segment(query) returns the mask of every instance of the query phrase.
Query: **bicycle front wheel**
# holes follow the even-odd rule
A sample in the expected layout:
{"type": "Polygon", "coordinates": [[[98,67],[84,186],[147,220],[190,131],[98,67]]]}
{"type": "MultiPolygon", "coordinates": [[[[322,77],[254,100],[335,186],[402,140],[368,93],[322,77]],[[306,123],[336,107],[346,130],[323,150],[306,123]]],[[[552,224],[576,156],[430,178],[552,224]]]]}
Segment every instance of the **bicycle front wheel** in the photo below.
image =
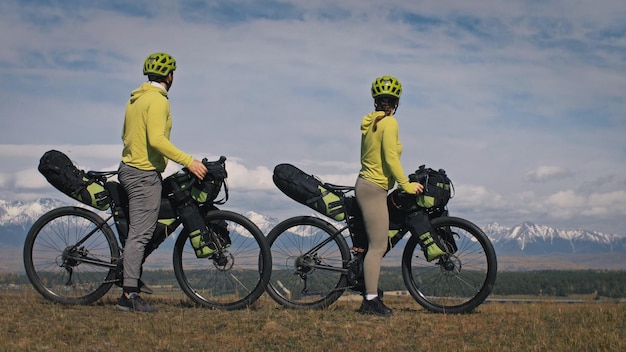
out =
{"type": "Polygon", "coordinates": [[[101,217],[89,210],[77,207],[62,207],[46,213],[33,224],[26,237],[23,259],[27,276],[34,288],[47,299],[61,304],[88,304],[96,301],[106,294],[115,280],[115,269],[120,256],[120,251],[114,233],[101,217]]]}
{"type": "Polygon", "coordinates": [[[404,282],[411,295],[422,306],[432,312],[454,314],[470,312],[482,303],[490,293],[495,283],[497,268],[497,263],[495,251],[489,239],[479,227],[464,219],[453,217],[441,217],[433,220],[432,225],[435,231],[443,238],[454,239],[454,245],[450,247],[450,253],[432,262],[426,261],[416,236],[411,236],[403,252],[402,271],[404,282]]]}
{"type": "Polygon", "coordinates": [[[231,244],[221,251],[217,251],[207,258],[198,258],[189,240],[188,233],[184,230],[179,234],[174,248],[173,263],[175,275],[181,288],[190,299],[200,305],[211,308],[226,310],[237,310],[248,306],[255,302],[263,293],[270,276],[271,256],[269,247],[261,230],[247,218],[240,214],[225,210],[209,211],[205,218],[205,222],[209,230],[218,232],[217,235],[231,244]]]}
{"type": "Polygon", "coordinates": [[[268,240],[272,253],[272,269],[270,281],[267,287],[267,292],[276,302],[285,307],[295,309],[317,309],[327,307],[338,299],[343,293],[347,287],[346,269],[351,256],[346,241],[338,230],[329,223],[319,218],[308,216],[300,216],[285,220],[274,227],[268,235],[268,240]]]}

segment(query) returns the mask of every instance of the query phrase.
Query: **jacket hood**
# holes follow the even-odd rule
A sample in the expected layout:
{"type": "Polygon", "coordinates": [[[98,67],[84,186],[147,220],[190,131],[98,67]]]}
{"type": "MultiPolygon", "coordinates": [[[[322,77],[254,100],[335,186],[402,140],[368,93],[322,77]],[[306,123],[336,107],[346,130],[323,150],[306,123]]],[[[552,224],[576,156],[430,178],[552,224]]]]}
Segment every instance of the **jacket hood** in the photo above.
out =
{"type": "Polygon", "coordinates": [[[168,96],[167,91],[164,89],[153,85],[148,82],[144,82],[141,86],[131,92],[130,101],[131,104],[144,95],[150,93],[159,93],[165,97],[166,99],[168,96]]]}
{"type": "Polygon", "coordinates": [[[382,111],[374,111],[363,117],[361,125],[361,132],[363,135],[367,133],[371,128],[372,125],[377,117],[386,114],[382,111]]]}

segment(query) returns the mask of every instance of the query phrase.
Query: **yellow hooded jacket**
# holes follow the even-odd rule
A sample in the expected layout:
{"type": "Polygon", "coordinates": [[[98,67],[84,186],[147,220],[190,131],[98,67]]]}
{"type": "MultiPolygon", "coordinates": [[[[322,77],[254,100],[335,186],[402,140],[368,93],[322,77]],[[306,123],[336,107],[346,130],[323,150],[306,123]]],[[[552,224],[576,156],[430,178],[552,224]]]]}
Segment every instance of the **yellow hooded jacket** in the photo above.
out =
{"type": "Polygon", "coordinates": [[[170,106],[166,89],[145,82],[138,88],[131,92],[131,96],[127,104],[122,136],[124,147],[122,154],[122,161],[128,165],[143,170],[155,170],[163,173],[169,159],[185,167],[189,166],[193,160],[192,156],[181,151],[169,141],[172,124],[172,120],[170,112],[170,106]]]}
{"type": "Polygon", "coordinates": [[[400,156],[402,152],[402,147],[398,135],[398,125],[397,121],[393,115],[386,116],[378,122],[376,131],[373,130],[374,123],[377,117],[385,115],[383,111],[375,111],[363,117],[361,124],[361,168],[359,176],[376,184],[386,190],[392,189],[396,181],[400,188],[408,193],[415,194],[415,189],[411,185],[403,170],[400,160],[400,156]]]}

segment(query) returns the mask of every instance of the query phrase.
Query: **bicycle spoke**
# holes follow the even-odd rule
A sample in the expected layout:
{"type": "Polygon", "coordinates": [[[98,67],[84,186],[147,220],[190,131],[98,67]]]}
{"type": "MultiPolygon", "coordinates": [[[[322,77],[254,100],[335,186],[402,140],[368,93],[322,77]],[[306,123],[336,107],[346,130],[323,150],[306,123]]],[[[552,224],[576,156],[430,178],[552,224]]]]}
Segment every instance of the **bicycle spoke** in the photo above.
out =
{"type": "Polygon", "coordinates": [[[298,308],[311,309],[325,307],[337,300],[346,288],[346,271],[345,266],[350,258],[349,250],[344,238],[337,231],[333,226],[320,219],[312,217],[298,217],[286,220],[275,227],[268,236],[272,253],[273,264],[270,282],[267,288],[268,293],[277,303],[290,308],[298,308]]]}
{"type": "Polygon", "coordinates": [[[491,291],[496,278],[496,261],[495,252],[488,239],[480,229],[466,220],[456,218],[442,217],[433,221],[433,226],[443,229],[452,228],[457,235],[455,239],[457,251],[443,257],[432,263],[426,262],[421,254],[421,249],[416,240],[409,240],[403,256],[403,277],[411,295],[424,307],[435,312],[464,313],[471,311],[483,302],[491,291]]]}
{"type": "Polygon", "coordinates": [[[221,252],[217,252],[206,258],[198,258],[185,233],[181,233],[176,242],[174,257],[174,268],[177,279],[183,290],[195,303],[213,308],[229,310],[239,309],[250,305],[262,294],[270,274],[271,259],[269,249],[262,233],[254,224],[242,215],[227,211],[220,210],[209,212],[205,220],[208,224],[212,221],[218,221],[225,224],[231,244],[221,252]]]}
{"type": "Polygon", "coordinates": [[[68,304],[87,304],[95,301],[104,295],[111,287],[114,263],[117,259],[119,250],[115,236],[109,229],[102,226],[105,222],[96,214],[83,208],[63,207],[49,212],[36,221],[29,232],[24,248],[24,259],[27,276],[37,291],[50,300],[68,304]]]}

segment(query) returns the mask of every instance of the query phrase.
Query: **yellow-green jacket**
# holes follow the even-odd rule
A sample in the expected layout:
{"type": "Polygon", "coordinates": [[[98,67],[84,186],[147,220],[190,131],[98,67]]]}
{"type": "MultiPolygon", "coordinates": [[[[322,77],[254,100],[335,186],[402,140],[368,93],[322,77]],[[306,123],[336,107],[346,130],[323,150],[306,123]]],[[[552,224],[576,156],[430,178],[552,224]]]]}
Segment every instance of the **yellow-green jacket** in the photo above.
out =
{"type": "Polygon", "coordinates": [[[361,124],[361,168],[359,176],[376,184],[386,190],[392,189],[396,181],[400,188],[408,193],[415,193],[414,187],[410,187],[410,184],[403,170],[400,160],[400,156],[402,152],[402,147],[398,135],[398,125],[397,121],[393,115],[389,115],[378,121],[376,131],[373,130],[374,123],[377,117],[385,115],[383,111],[375,111],[363,117],[361,124]]]}
{"type": "Polygon", "coordinates": [[[155,170],[163,173],[169,159],[183,166],[189,166],[193,160],[192,156],[181,151],[169,141],[172,124],[172,120],[170,112],[170,106],[166,90],[146,82],[132,92],[126,107],[125,120],[122,135],[124,146],[121,160],[128,165],[143,170],[155,170]]]}

